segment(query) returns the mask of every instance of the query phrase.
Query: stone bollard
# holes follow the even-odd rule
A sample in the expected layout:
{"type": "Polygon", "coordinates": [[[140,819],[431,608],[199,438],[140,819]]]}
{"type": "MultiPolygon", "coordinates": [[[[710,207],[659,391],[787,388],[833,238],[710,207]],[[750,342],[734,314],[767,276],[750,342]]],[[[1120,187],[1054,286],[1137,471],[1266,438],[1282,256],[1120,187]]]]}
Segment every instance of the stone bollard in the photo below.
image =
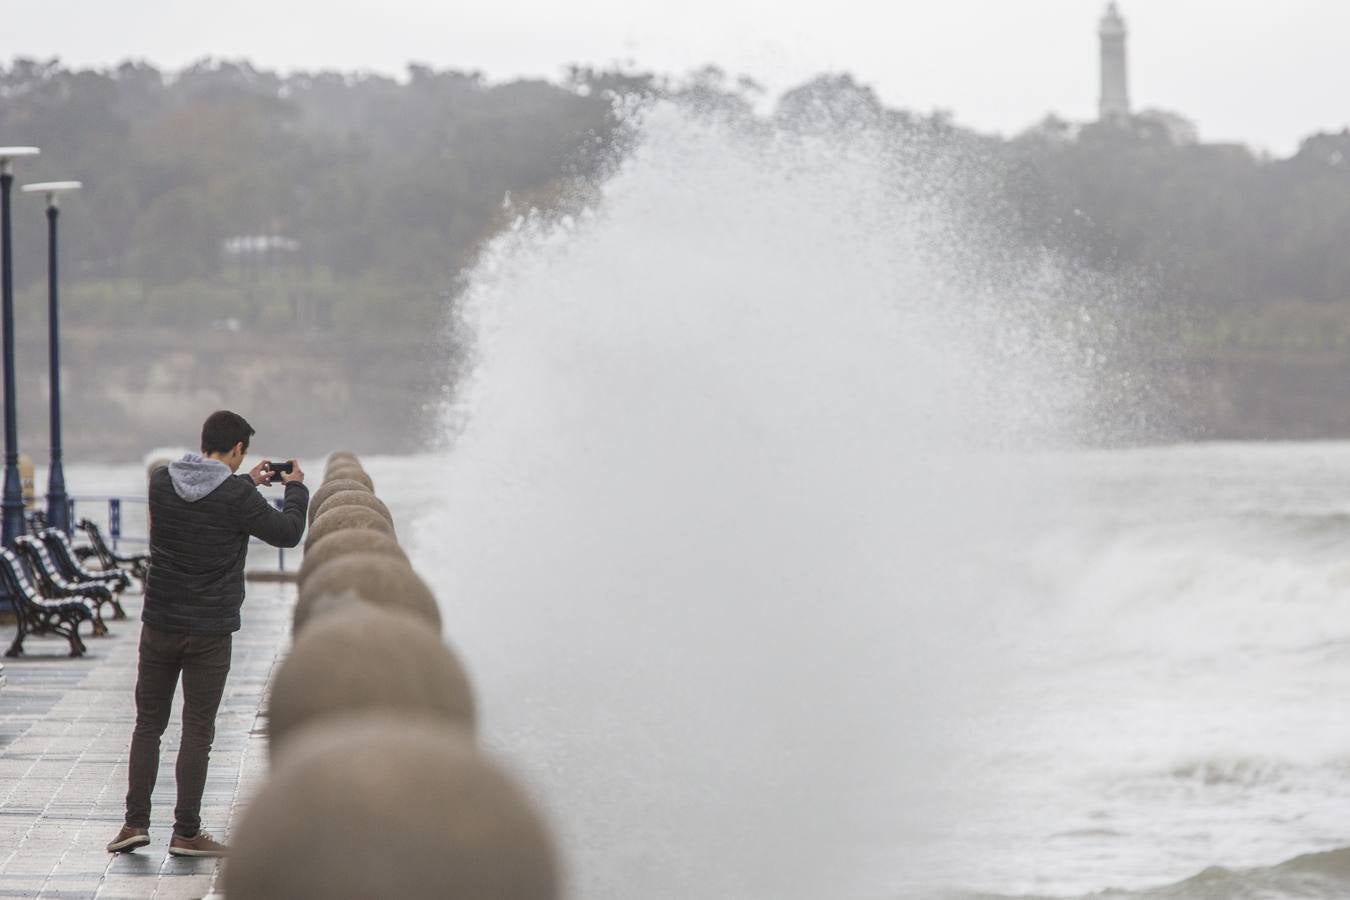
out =
{"type": "Polygon", "coordinates": [[[327,457],[325,464],[325,473],[341,466],[353,465],[359,468],[362,467],[358,456],[350,451],[339,450],[332,453],[327,457]]]}
{"type": "Polygon", "coordinates": [[[325,482],[332,480],[354,480],[359,482],[374,493],[374,482],[363,469],[353,466],[343,466],[326,473],[325,482]]]}
{"type": "Polygon", "coordinates": [[[324,479],[328,480],[334,477],[334,473],[340,473],[344,471],[353,471],[366,473],[365,467],[358,462],[350,460],[340,460],[336,463],[325,468],[324,475],[324,479]]]}
{"type": "Polygon", "coordinates": [[[322,616],[308,623],[277,672],[270,693],[268,723],[272,759],[303,726],[335,717],[385,710],[409,717],[428,717],[474,732],[475,714],[472,690],[462,665],[441,640],[417,622],[362,604],[336,615],[322,616]]]}
{"type": "MultiPolygon", "coordinates": [[[[429,586],[406,562],[379,553],[351,553],[337,557],[315,568],[300,588],[293,616],[293,633],[299,635],[306,623],[319,612],[320,600],[326,595],[350,594],[382,610],[416,617],[419,622],[431,627],[439,635],[442,623],[438,604],[429,586]]],[[[341,597],[335,596],[330,602],[340,605],[341,597]]]]}
{"type": "Polygon", "coordinates": [[[323,482],[311,496],[308,511],[308,520],[311,525],[317,514],[317,507],[329,497],[338,492],[350,490],[359,490],[371,493],[370,489],[360,482],[350,479],[331,479],[323,482]]]}
{"type": "Polygon", "coordinates": [[[365,529],[347,529],[333,532],[312,544],[305,552],[297,577],[298,584],[303,585],[309,574],[324,563],[350,553],[361,552],[377,553],[408,562],[407,557],[395,538],[382,532],[365,529]]]}
{"type": "Polygon", "coordinates": [[[461,728],[389,715],[368,715],[315,725],[295,735],[232,834],[232,852],[223,871],[224,893],[233,900],[291,900],[302,897],[347,900],[387,897],[402,900],[556,900],[561,894],[559,867],[550,833],[530,800],[497,765],[480,752],[461,728]]]}
{"type": "MultiPolygon", "coordinates": [[[[320,594],[307,606],[305,625],[323,618],[352,610],[379,609],[381,608],[368,602],[350,588],[320,594]]],[[[301,626],[293,620],[293,634],[297,633],[301,626]]],[[[386,615],[392,613],[382,610],[386,615]]],[[[391,615],[400,615],[396,612],[391,615]]]]}
{"type": "Polygon", "coordinates": [[[386,505],[371,492],[362,489],[339,491],[330,494],[317,505],[316,518],[326,510],[340,506],[361,506],[374,511],[382,515],[393,525],[393,518],[386,505]]]}
{"type": "Polygon", "coordinates": [[[367,528],[380,531],[395,537],[394,529],[388,520],[375,511],[358,506],[340,506],[326,511],[321,516],[317,516],[310,526],[309,533],[305,543],[306,550],[323,537],[334,532],[351,528],[367,528]]]}

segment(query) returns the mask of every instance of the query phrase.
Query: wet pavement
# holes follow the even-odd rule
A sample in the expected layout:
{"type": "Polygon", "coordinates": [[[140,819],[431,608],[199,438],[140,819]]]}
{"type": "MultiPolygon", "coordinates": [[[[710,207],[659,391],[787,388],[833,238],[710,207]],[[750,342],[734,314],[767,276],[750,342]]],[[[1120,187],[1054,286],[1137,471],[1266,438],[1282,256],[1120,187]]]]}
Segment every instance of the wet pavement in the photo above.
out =
{"type": "MultiPolygon", "coordinates": [[[[68,644],[60,638],[26,638],[24,657],[5,659],[0,694],[0,898],[203,898],[215,891],[219,867],[216,860],[175,858],[167,854],[175,795],[174,771],[181,728],[181,690],[164,740],[152,814],[151,845],[131,853],[110,856],[104,848],[122,825],[127,778],[127,759],[134,718],[134,690],[141,596],[129,595],[123,599],[129,619],[109,622],[110,636],[85,639],[90,652],[80,660],[67,658],[68,644]]],[[[266,772],[266,743],[259,714],[271,674],[288,640],[294,585],[250,583],[243,613],[243,628],[234,638],[232,667],[219,714],[202,811],[203,828],[227,843],[232,821],[266,772]]],[[[8,647],[14,625],[0,625],[0,642],[8,647]]]]}

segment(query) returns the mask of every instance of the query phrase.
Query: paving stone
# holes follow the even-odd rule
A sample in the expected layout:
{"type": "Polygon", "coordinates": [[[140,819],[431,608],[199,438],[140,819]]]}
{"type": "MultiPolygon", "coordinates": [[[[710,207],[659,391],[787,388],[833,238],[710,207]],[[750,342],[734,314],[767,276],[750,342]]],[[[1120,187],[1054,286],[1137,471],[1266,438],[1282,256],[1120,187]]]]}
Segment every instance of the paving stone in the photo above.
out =
{"type": "Polygon", "coordinates": [[[9,880],[0,875],[0,898],[24,898],[28,900],[38,895],[45,880],[44,878],[18,877],[9,880]]]}
{"type": "MultiPolygon", "coordinates": [[[[152,813],[151,844],[133,853],[110,856],[104,848],[123,821],[127,758],[133,724],[140,596],[124,597],[129,620],[111,623],[112,635],[87,641],[91,652],[79,660],[66,659],[64,640],[26,639],[26,656],[5,662],[6,685],[0,693],[0,898],[156,898],[160,900],[193,900],[213,894],[220,869],[217,860],[173,858],[167,854],[175,799],[174,770],[181,731],[181,688],[171,723],[164,736],[152,813]]],[[[220,710],[203,805],[203,826],[225,842],[235,816],[266,775],[267,755],[259,715],[276,661],[287,643],[295,589],[285,584],[250,584],[243,612],[243,629],[235,635],[231,672],[220,710]]],[[[0,641],[7,643],[11,626],[0,626],[0,641]]]]}

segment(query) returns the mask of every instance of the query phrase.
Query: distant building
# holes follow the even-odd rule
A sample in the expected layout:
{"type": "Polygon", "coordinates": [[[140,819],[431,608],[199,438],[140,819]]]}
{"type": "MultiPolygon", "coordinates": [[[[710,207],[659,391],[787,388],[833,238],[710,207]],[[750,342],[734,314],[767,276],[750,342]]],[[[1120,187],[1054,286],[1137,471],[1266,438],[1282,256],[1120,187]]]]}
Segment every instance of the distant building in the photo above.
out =
{"type": "Polygon", "coordinates": [[[1130,116],[1126,44],[1127,28],[1115,2],[1110,2],[1099,27],[1101,62],[1101,88],[1099,112],[1099,122],[1126,121],[1130,116]]]}
{"type": "Polygon", "coordinates": [[[229,237],[223,240],[221,246],[222,254],[229,259],[258,261],[270,263],[281,259],[283,254],[295,254],[301,247],[297,240],[276,234],[259,234],[257,235],[241,235],[229,237]]]}

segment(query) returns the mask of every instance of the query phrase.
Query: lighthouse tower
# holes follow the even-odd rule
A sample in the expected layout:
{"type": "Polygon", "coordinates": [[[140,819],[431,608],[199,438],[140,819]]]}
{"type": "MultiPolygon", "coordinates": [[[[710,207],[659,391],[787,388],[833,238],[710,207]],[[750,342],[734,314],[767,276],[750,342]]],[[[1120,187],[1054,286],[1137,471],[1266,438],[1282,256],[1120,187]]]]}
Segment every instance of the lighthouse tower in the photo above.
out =
{"type": "Polygon", "coordinates": [[[1128,88],[1126,44],[1127,28],[1115,2],[1110,2],[1101,21],[1099,31],[1101,50],[1101,89],[1099,113],[1099,120],[1103,122],[1126,120],[1130,114],[1128,88]]]}

